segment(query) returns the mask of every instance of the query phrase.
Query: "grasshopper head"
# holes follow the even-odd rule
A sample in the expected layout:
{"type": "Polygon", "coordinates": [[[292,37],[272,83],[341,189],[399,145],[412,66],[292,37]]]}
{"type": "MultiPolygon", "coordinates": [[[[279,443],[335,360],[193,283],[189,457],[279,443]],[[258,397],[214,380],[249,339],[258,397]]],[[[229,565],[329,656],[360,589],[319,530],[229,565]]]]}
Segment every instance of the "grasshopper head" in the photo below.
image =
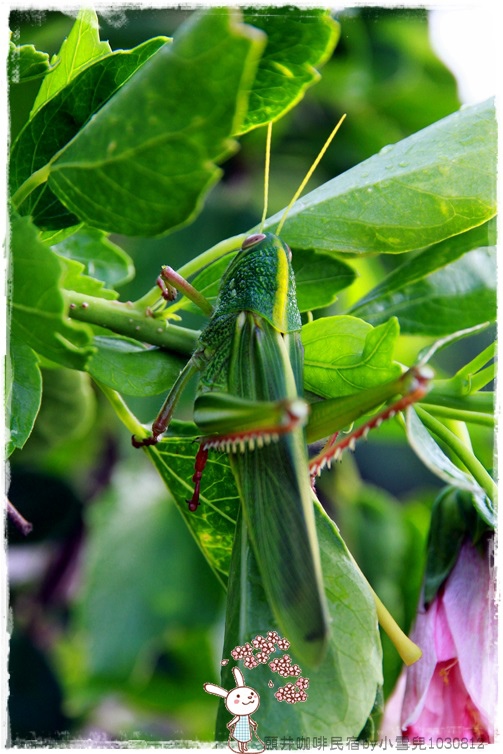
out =
{"type": "Polygon", "coordinates": [[[257,233],[247,237],[243,243],[240,251],[229,267],[222,281],[217,308],[218,313],[249,311],[256,313],[265,319],[278,331],[284,333],[300,330],[301,322],[296,300],[295,280],[291,264],[292,254],[290,248],[279,237],[269,233],[257,233]]]}

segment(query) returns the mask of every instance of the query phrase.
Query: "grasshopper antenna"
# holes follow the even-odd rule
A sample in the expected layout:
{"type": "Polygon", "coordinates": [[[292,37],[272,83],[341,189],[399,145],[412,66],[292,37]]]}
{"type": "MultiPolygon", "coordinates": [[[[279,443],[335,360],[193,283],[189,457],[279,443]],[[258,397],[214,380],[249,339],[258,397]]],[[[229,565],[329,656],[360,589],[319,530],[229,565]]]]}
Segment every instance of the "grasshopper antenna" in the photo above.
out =
{"type": "Polygon", "coordinates": [[[276,235],[280,235],[282,229],[291,208],[295,203],[301,194],[324,155],[343,122],[346,117],[346,113],[340,119],[326,141],[317,157],[298,188],[290,202],[286,208],[276,230],[276,235]]]}
{"type": "Polygon", "coordinates": [[[269,121],[267,129],[265,161],[264,176],[264,195],[263,212],[260,227],[260,233],[262,233],[267,215],[268,207],[269,187],[270,165],[271,142],[272,138],[272,130],[273,122],[269,121]]]}

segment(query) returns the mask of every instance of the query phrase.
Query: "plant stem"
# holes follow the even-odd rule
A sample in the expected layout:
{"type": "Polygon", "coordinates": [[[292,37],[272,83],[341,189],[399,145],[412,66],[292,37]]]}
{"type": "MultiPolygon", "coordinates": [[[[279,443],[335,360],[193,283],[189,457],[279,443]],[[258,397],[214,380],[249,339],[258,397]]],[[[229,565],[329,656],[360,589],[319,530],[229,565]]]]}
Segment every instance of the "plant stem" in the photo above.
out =
{"type": "MultiPolygon", "coordinates": [[[[444,417],[446,418],[489,427],[494,428],[495,424],[495,419],[493,415],[484,413],[447,407],[445,406],[438,406],[434,404],[428,404],[428,410],[431,414],[444,417]]],[[[428,401],[424,399],[423,403],[428,403],[428,401]]]]}
{"type": "Polygon", "coordinates": [[[108,399],[118,417],[132,435],[144,437],[148,436],[148,431],[138,421],[125,402],[121,395],[116,391],[97,380],[95,380],[96,383],[108,399]]]}
{"type": "Polygon", "coordinates": [[[28,196],[39,186],[47,181],[50,173],[50,164],[48,163],[38,170],[31,174],[27,180],[17,189],[12,198],[12,203],[15,209],[18,209],[28,196]]]}
{"type": "Polygon", "coordinates": [[[8,516],[13,523],[20,532],[26,537],[33,529],[33,525],[24,518],[10,501],[11,500],[6,499],[7,512],[8,516]]]}
{"type": "Polygon", "coordinates": [[[456,373],[455,377],[467,378],[479,371],[480,371],[485,364],[495,356],[496,344],[493,342],[473,359],[456,373]]]}
{"type": "Polygon", "coordinates": [[[372,594],[375,603],[378,620],[380,625],[392,642],[401,658],[406,665],[411,665],[418,661],[422,655],[422,651],[402,630],[370,585],[367,579],[361,570],[358,564],[349,550],[347,550],[351,560],[367,584],[372,594]]]}
{"type": "Polygon", "coordinates": [[[415,410],[423,423],[429,429],[452,450],[461,461],[485,492],[489,499],[494,501],[496,499],[497,489],[495,482],[478,459],[474,455],[472,451],[452,432],[420,406],[416,406],[415,410]]]}
{"type": "Polygon", "coordinates": [[[480,392],[469,395],[461,395],[457,393],[450,392],[449,387],[449,381],[441,381],[435,380],[431,391],[423,398],[422,403],[442,407],[446,407],[455,410],[485,413],[492,417],[494,413],[494,394],[490,391],[480,392]]]}
{"type": "Polygon", "coordinates": [[[422,650],[403,632],[380,599],[375,592],[371,589],[375,601],[378,619],[379,623],[394,645],[404,663],[408,666],[412,665],[420,659],[422,655],[422,650]]]}
{"type": "Polygon", "coordinates": [[[168,323],[165,319],[152,316],[147,310],[142,310],[131,302],[123,303],[116,300],[112,301],[71,291],[64,291],[64,296],[68,309],[70,317],[86,323],[101,326],[123,335],[157,346],[163,347],[185,355],[191,355],[195,348],[199,333],[193,330],[168,323]]]}
{"type": "Polygon", "coordinates": [[[494,363],[484,369],[479,371],[471,376],[470,383],[471,391],[475,392],[476,391],[480,390],[492,381],[494,380],[496,367],[494,363]]]}
{"type": "Polygon", "coordinates": [[[240,234],[220,242],[188,262],[177,271],[179,275],[186,278],[198,272],[202,269],[223,256],[227,254],[240,249],[243,242],[248,234],[240,234]]]}

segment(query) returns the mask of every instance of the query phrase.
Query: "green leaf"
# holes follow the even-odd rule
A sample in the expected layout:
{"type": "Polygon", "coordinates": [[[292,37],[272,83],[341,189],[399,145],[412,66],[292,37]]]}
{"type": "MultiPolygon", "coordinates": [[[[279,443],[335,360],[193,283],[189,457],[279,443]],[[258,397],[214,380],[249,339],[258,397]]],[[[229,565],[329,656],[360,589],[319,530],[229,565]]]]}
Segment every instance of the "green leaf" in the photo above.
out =
{"type": "Polygon", "coordinates": [[[30,347],[14,339],[9,348],[9,356],[7,362],[7,384],[6,405],[8,410],[10,433],[7,445],[6,454],[7,458],[16,448],[22,448],[31,433],[40,407],[42,394],[42,379],[37,356],[30,347]]]}
{"type": "Polygon", "coordinates": [[[46,77],[41,86],[32,109],[32,115],[49,100],[53,97],[87,66],[98,59],[110,54],[111,50],[109,43],[99,41],[99,23],[95,11],[90,9],[81,9],[67,39],[64,40],[58,55],[51,62],[56,66],[50,76],[46,77]]]}
{"type": "Polygon", "coordinates": [[[92,352],[90,329],[68,319],[60,289],[60,280],[62,276],[62,269],[57,256],[37,239],[35,228],[27,218],[20,218],[15,216],[11,224],[11,239],[10,248],[12,263],[12,318],[11,337],[30,346],[34,351],[57,363],[77,369],[83,369],[89,356],[92,352]]]}
{"type": "MultiPolygon", "coordinates": [[[[234,478],[226,454],[210,453],[204,473],[205,484],[200,499],[201,503],[196,512],[189,512],[187,502],[192,496],[194,486],[192,479],[195,467],[195,458],[198,446],[194,441],[199,435],[196,425],[189,424],[186,428],[187,437],[168,437],[155,446],[146,450],[173,497],[189,528],[210,566],[222,583],[226,585],[230,564],[230,559],[238,512],[240,504],[234,478]]],[[[171,422],[170,433],[176,435],[181,429],[179,422],[171,422]]]]}
{"type": "Polygon", "coordinates": [[[87,365],[87,370],[95,379],[125,395],[142,396],[150,396],[165,392],[171,388],[184,364],[184,360],[173,355],[160,348],[151,348],[131,339],[115,336],[98,336],[93,340],[96,349],[87,365]]]}
{"type": "Polygon", "coordinates": [[[247,89],[254,73],[263,44],[262,35],[256,30],[238,23],[236,11],[219,9],[196,13],[180,28],[173,44],[164,46],[84,127],[51,164],[49,186],[73,213],[93,226],[131,235],[155,235],[184,224],[198,211],[203,196],[219,177],[221,171],[215,166],[231,153],[235,147],[228,139],[241,123],[246,106],[247,89]]]}
{"type": "Polygon", "coordinates": [[[340,26],[330,15],[328,11],[312,8],[276,7],[245,9],[244,16],[245,22],[263,30],[267,35],[267,44],[259,65],[256,77],[251,90],[248,114],[240,132],[244,133],[252,129],[278,119],[291,109],[303,96],[307,88],[318,81],[320,76],[316,68],[323,65],[330,57],[338,41],[340,33],[340,26]]]}
{"type": "Polygon", "coordinates": [[[30,443],[31,448],[35,445],[38,452],[45,452],[50,448],[70,441],[82,437],[91,430],[96,418],[96,396],[91,385],[90,376],[74,369],[60,368],[54,369],[43,369],[43,397],[42,402],[30,443]]]}
{"type": "MultiPolygon", "coordinates": [[[[38,184],[37,172],[45,179],[51,161],[79,132],[82,127],[133,74],[166,43],[166,37],[152,39],[130,51],[121,51],[108,55],[89,66],[34,114],[19,135],[12,148],[11,163],[11,189],[14,194],[22,186],[21,195],[14,196],[15,205],[21,208],[21,214],[30,214],[40,228],[56,230],[78,224],[80,220],[62,204],[46,183],[38,184]]],[[[97,187],[93,186],[87,189],[92,192],[97,187]]],[[[89,158],[95,150],[91,150],[89,158]]]]}
{"type": "Polygon", "coordinates": [[[25,45],[17,46],[12,42],[9,43],[8,64],[8,72],[9,80],[13,83],[21,83],[38,78],[47,74],[51,69],[48,53],[42,52],[38,50],[32,45],[25,45]]]}
{"type": "Polygon", "coordinates": [[[60,279],[60,283],[61,287],[69,291],[75,291],[87,295],[112,300],[118,299],[118,295],[115,291],[105,288],[103,283],[95,278],[85,274],[85,266],[81,263],[65,257],[61,257],[59,261],[63,271],[63,275],[60,279]]]}
{"type": "MultiPolygon", "coordinates": [[[[316,500],[315,513],[323,573],[331,620],[331,634],[328,651],[320,667],[316,669],[301,665],[303,677],[309,678],[308,699],[292,706],[273,697],[277,687],[295,679],[276,676],[266,664],[250,670],[241,665],[247,683],[259,692],[262,701],[255,718],[259,725],[258,735],[262,738],[280,734],[287,739],[303,736],[325,736],[330,739],[336,733],[341,737],[356,736],[363,727],[372,708],[378,687],[382,683],[381,650],[374,602],[368,586],[348,552],[336,527],[316,500]],[[269,681],[274,682],[274,688],[269,687],[269,681]]],[[[240,646],[276,628],[263,591],[256,564],[249,546],[238,535],[233,557],[228,593],[228,607],[223,657],[230,661],[222,670],[222,685],[226,688],[233,687],[231,669],[236,663],[229,654],[235,646],[240,646]]],[[[221,708],[217,724],[217,739],[226,740],[228,733],[226,726],[230,714],[221,708]]],[[[297,662],[294,653],[289,651],[293,663],[297,662]]]]}
{"type": "MultiPolygon", "coordinates": [[[[386,606],[406,635],[416,614],[419,595],[423,579],[427,531],[430,519],[430,506],[410,498],[406,504],[389,495],[384,489],[365,484],[350,471],[350,479],[340,480],[347,472],[347,467],[341,468],[335,477],[329,475],[319,481],[324,497],[336,508],[338,523],[345,542],[371,586],[386,606]]],[[[381,639],[383,648],[384,692],[386,697],[392,692],[403,665],[395,647],[387,635],[381,630],[381,639]]]]}
{"type": "Polygon", "coordinates": [[[497,283],[496,260],[496,248],[473,250],[443,269],[438,271],[421,281],[408,286],[370,306],[357,312],[371,323],[377,324],[393,315],[399,319],[401,330],[406,334],[432,335],[437,336],[451,333],[463,329],[468,329],[482,323],[495,321],[497,312],[496,289],[497,283]]]}
{"type": "Polygon", "coordinates": [[[134,265],[128,254],[120,247],[109,240],[108,235],[96,229],[83,227],[53,246],[53,250],[59,255],[83,263],[87,275],[98,279],[111,288],[124,284],[134,277],[134,265]]]}
{"type": "Polygon", "coordinates": [[[356,277],[355,271],[347,264],[334,256],[318,252],[314,249],[306,249],[297,253],[293,249],[292,262],[296,280],[297,300],[300,312],[314,311],[329,306],[337,300],[336,293],[352,284],[356,277]]]}
{"type": "Polygon", "coordinates": [[[80,224],[59,230],[48,230],[39,232],[38,237],[45,245],[52,246],[61,243],[81,229],[85,228],[84,224],[80,223],[80,224]]]}
{"type": "Polygon", "coordinates": [[[386,323],[375,328],[362,320],[348,316],[343,315],[318,319],[302,327],[302,340],[304,347],[304,381],[305,389],[318,395],[327,398],[349,395],[392,380],[400,375],[401,369],[393,360],[394,347],[399,333],[398,322],[393,318],[386,323]]]}
{"type": "Polygon", "coordinates": [[[494,246],[488,246],[489,236],[493,236],[494,224],[487,224],[433,246],[408,259],[391,273],[387,278],[352,309],[351,313],[361,317],[373,324],[377,324],[391,316],[397,316],[400,322],[401,331],[408,334],[441,335],[472,327],[482,322],[494,320],[496,315],[496,250],[494,246]]]}
{"type": "MultiPolygon", "coordinates": [[[[496,123],[493,101],[483,103],[464,108],[392,146],[385,147],[381,152],[315,190],[294,205],[283,228],[282,237],[292,247],[362,254],[403,252],[423,248],[482,224],[496,214],[496,123]]],[[[265,230],[272,230],[283,216],[281,212],[265,222],[265,230]]]]}

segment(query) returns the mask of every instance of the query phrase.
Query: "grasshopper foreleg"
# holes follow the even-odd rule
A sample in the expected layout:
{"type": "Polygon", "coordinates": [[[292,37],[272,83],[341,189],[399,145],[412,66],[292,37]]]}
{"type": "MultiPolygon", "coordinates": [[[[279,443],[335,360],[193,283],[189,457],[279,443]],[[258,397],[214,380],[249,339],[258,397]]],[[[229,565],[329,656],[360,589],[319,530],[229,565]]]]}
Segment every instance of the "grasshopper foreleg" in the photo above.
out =
{"type": "Polygon", "coordinates": [[[161,436],[167,429],[178,401],[187,383],[194,373],[200,370],[201,366],[201,354],[196,351],[179,374],[152,426],[152,435],[145,437],[132,436],[132,443],[135,448],[155,445],[161,436]]]}
{"type": "MultiPolygon", "coordinates": [[[[198,399],[198,417],[204,411],[215,407],[211,404],[216,402],[222,406],[220,420],[225,427],[231,414],[235,416],[234,405],[240,412],[243,429],[237,431],[211,435],[201,439],[199,449],[196,456],[193,480],[195,487],[191,500],[187,501],[190,511],[195,511],[199,505],[200,486],[209,451],[214,450],[230,453],[244,453],[278,441],[279,437],[292,431],[305,423],[307,416],[307,404],[299,399],[274,402],[247,402],[228,395],[210,393],[198,399]],[[261,416],[269,418],[274,416],[274,423],[269,426],[259,421],[261,416]],[[252,409],[255,426],[250,426],[250,410],[252,409]]],[[[211,425],[215,424],[214,418],[211,425]]]]}

